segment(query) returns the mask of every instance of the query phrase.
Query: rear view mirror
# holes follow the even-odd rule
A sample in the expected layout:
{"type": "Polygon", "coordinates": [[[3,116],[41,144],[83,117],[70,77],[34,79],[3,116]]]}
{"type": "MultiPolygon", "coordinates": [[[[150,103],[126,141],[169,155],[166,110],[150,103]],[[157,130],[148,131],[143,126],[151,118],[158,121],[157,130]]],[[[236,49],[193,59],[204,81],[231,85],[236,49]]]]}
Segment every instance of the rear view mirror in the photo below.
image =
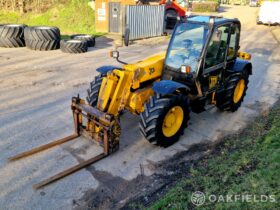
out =
{"type": "Polygon", "coordinates": [[[123,36],[123,38],[125,46],[129,46],[130,31],[130,30],[131,29],[127,28],[126,27],[125,32],[123,36]]]}

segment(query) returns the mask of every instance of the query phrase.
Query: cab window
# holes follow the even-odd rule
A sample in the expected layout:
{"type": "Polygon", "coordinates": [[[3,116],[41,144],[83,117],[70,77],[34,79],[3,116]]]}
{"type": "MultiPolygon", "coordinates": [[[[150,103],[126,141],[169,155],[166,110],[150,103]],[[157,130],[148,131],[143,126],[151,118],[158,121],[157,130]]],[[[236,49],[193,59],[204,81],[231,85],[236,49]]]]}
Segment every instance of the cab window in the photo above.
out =
{"type": "Polygon", "coordinates": [[[236,54],[237,50],[238,52],[238,47],[237,45],[240,34],[240,30],[239,29],[236,25],[232,27],[230,41],[228,51],[227,60],[230,60],[234,58],[236,54]]]}
{"type": "Polygon", "coordinates": [[[227,47],[227,42],[230,29],[230,26],[221,26],[217,28],[216,28],[212,36],[207,49],[206,54],[205,61],[205,65],[204,67],[205,69],[223,63],[225,60],[226,53],[227,47]]]}

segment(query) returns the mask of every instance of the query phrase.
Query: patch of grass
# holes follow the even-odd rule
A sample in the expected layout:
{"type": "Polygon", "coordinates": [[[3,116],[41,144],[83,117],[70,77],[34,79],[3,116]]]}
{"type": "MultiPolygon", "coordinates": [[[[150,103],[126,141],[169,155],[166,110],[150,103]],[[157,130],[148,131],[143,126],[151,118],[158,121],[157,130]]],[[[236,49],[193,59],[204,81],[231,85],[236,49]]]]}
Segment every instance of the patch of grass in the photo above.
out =
{"type": "Polygon", "coordinates": [[[192,11],[195,12],[217,12],[219,6],[218,2],[214,1],[207,1],[205,2],[193,2],[192,5],[192,11]]]}
{"type": "Polygon", "coordinates": [[[62,33],[66,35],[71,34],[81,33],[99,35],[103,34],[95,32],[95,17],[94,12],[88,5],[88,0],[82,0],[80,1],[71,1],[65,4],[57,4],[47,11],[43,13],[39,14],[30,13],[22,14],[0,10],[0,23],[20,23],[25,24],[31,26],[41,25],[50,26],[56,26],[60,28],[62,33]]]}
{"type": "Polygon", "coordinates": [[[201,160],[190,169],[188,178],[184,178],[163,197],[155,203],[150,209],[201,209],[270,209],[279,209],[280,189],[279,173],[280,163],[280,105],[272,110],[268,116],[264,116],[259,118],[254,122],[244,131],[240,134],[225,139],[222,144],[218,146],[214,153],[201,160]],[[210,202],[208,198],[210,194],[217,196],[222,195],[225,199],[227,195],[252,195],[251,202],[243,202],[240,198],[235,202],[210,202]],[[191,199],[192,193],[198,191],[205,192],[206,200],[202,206],[197,207],[192,204],[191,199]],[[271,196],[270,201],[276,200],[276,202],[260,202],[260,195],[271,196]],[[252,202],[253,195],[259,202],[252,202]]]}

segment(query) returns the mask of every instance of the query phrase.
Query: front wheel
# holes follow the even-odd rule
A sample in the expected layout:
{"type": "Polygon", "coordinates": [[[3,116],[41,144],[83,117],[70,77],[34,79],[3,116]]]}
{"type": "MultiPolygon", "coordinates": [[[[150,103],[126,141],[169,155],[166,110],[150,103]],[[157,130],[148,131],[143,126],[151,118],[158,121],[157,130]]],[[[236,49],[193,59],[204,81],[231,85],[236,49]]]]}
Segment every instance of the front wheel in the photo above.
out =
{"type": "Polygon", "coordinates": [[[161,97],[160,95],[156,95],[151,97],[149,102],[145,103],[145,111],[140,114],[141,118],[140,125],[140,131],[149,142],[154,143],[160,146],[166,147],[171,145],[178,141],[181,135],[183,135],[184,130],[187,126],[189,119],[189,115],[190,111],[188,98],[183,95],[174,95],[166,97],[161,97]]]}
{"type": "Polygon", "coordinates": [[[87,91],[87,98],[86,98],[89,105],[93,107],[96,107],[98,100],[99,92],[101,87],[103,76],[100,74],[99,76],[98,74],[90,84],[90,88],[87,91]]]}

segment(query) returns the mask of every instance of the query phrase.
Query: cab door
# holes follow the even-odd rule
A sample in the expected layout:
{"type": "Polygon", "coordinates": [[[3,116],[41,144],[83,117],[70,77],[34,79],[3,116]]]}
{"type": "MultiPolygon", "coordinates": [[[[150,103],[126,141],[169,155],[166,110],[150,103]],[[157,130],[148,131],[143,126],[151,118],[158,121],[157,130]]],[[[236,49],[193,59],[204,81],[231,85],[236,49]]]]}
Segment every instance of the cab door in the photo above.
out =
{"type": "Polygon", "coordinates": [[[231,25],[231,29],[230,33],[229,44],[227,52],[227,65],[226,69],[231,69],[235,62],[239,48],[240,48],[239,44],[240,40],[240,24],[235,23],[231,25]]]}
{"type": "Polygon", "coordinates": [[[202,81],[202,85],[201,83],[203,93],[213,101],[215,97],[212,95],[216,90],[219,84],[222,80],[223,74],[227,64],[227,54],[229,42],[231,27],[230,23],[225,25],[217,26],[214,30],[212,36],[209,41],[207,48],[205,52],[205,57],[203,62],[202,81]]]}

